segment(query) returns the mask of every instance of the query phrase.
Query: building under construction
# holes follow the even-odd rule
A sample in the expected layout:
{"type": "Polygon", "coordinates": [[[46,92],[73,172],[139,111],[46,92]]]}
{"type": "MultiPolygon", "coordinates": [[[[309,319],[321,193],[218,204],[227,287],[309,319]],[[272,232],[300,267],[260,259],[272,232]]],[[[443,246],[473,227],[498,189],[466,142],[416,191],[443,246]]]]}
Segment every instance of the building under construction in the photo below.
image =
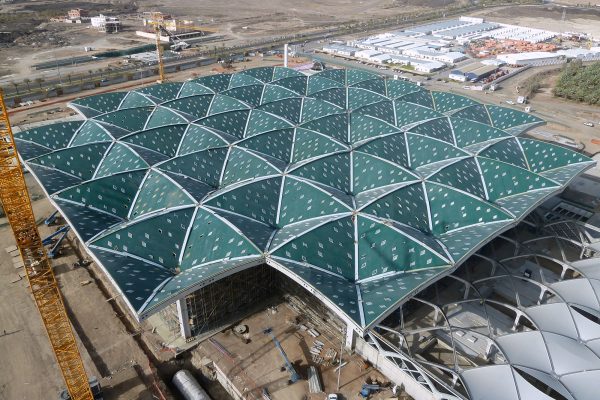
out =
{"type": "Polygon", "coordinates": [[[567,218],[554,207],[543,214],[531,212],[564,190],[577,175],[595,164],[591,159],[569,149],[519,136],[543,120],[515,109],[483,104],[458,94],[430,91],[406,81],[386,79],[360,70],[326,70],[310,76],[284,67],[263,67],[228,75],[221,74],[78,99],[70,104],[82,117],[81,121],[61,122],[21,132],[15,137],[21,158],[139,321],[156,315],[186,339],[230,324],[274,293],[309,299],[330,314],[329,323],[345,336],[346,346],[356,350],[417,399],[592,399],[600,368],[600,287],[592,243],[600,236],[591,226],[567,218]]]}

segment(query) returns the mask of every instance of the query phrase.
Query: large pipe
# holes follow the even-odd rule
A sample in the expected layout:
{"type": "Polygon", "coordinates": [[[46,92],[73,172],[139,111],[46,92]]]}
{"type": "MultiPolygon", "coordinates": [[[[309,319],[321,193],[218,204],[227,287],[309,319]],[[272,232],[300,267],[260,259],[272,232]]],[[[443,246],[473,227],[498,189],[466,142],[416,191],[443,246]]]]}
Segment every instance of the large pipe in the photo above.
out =
{"type": "Polygon", "coordinates": [[[180,370],[173,376],[172,382],[186,400],[212,400],[211,398],[201,386],[191,373],[187,370],[180,370]]]}

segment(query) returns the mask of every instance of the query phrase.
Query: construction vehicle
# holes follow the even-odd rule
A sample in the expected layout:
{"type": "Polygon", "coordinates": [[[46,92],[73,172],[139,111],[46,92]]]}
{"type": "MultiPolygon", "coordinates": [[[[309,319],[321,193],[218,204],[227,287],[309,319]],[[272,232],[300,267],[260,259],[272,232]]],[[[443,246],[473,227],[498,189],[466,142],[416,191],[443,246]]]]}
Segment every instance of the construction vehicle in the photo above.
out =
{"type": "Polygon", "coordinates": [[[277,339],[273,333],[272,328],[267,328],[262,332],[266,335],[270,335],[276,347],[279,351],[283,358],[285,363],[285,367],[290,375],[290,379],[291,383],[295,383],[301,379],[299,375],[288,358],[280,343],[277,339]]]}
{"type": "Polygon", "coordinates": [[[90,400],[94,398],[77,344],[52,267],[41,239],[37,226],[23,172],[17,152],[3,93],[0,88],[0,201],[12,230],[23,262],[30,289],[39,312],[53,351],[65,381],[67,390],[72,400],[90,400]]]}

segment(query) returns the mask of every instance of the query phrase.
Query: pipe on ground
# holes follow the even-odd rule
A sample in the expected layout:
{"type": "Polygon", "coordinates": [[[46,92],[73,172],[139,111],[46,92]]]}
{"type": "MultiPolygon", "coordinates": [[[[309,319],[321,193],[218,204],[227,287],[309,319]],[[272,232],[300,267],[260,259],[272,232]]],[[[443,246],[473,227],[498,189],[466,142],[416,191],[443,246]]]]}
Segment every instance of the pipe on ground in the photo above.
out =
{"type": "Polygon", "coordinates": [[[186,370],[180,370],[173,376],[172,382],[186,400],[212,400],[210,396],[205,391],[194,377],[190,371],[186,370]]]}

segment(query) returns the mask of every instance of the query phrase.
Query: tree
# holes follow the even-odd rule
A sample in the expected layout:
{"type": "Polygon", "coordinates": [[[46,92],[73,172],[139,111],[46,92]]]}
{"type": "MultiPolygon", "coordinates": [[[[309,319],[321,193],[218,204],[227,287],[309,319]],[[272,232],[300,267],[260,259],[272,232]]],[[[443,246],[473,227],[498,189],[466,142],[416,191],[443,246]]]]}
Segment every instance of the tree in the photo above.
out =
{"type": "Polygon", "coordinates": [[[42,90],[42,84],[44,81],[44,79],[40,77],[36,78],[35,77],[35,82],[39,85],[39,89],[42,90]]]}
{"type": "Polygon", "coordinates": [[[71,73],[68,73],[67,76],[69,83],[70,84],[72,84],[72,77],[71,73]]]}
{"type": "Polygon", "coordinates": [[[23,81],[23,83],[25,83],[27,87],[27,91],[29,92],[31,91],[30,87],[31,79],[27,78],[26,77],[23,81]]]}
{"type": "Polygon", "coordinates": [[[15,90],[17,95],[19,95],[19,93],[18,89],[19,83],[18,83],[14,81],[9,82],[14,86],[15,90]]]}

